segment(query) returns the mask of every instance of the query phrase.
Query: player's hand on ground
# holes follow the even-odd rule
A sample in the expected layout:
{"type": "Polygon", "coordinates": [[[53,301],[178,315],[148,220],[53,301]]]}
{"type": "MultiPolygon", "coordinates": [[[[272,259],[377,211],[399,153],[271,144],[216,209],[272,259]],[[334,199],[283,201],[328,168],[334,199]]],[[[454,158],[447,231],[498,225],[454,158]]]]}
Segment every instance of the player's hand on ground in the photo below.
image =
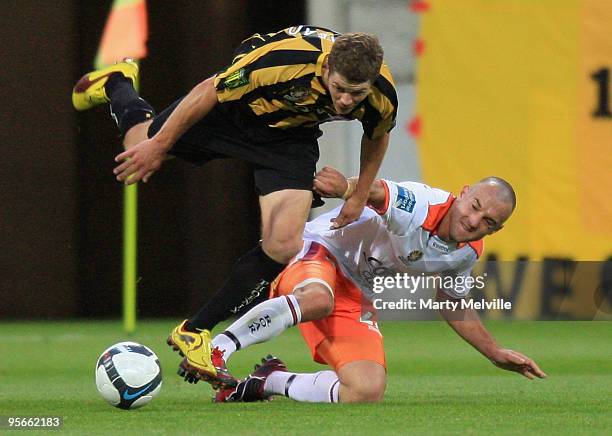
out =
{"type": "Polygon", "coordinates": [[[326,166],[315,175],[314,184],[314,191],[324,198],[342,198],[348,187],[348,182],[346,178],[343,174],[333,167],[326,166]]]}
{"type": "Polygon", "coordinates": [[[493,364],[503,369],[516,372],[531,380],[535,378],[544,378],[547,376],[539,367],[536,363],[528,357],[518,352],[508,349],[498,349],[497,351],[491,360],[493,364]]]}
{"type": "Polygon", "coordinates": [[[348,199],[344,204],[338,216],[330,221],[332,222],[331,228],[334,229],[342,227],[347,225],[357,220],[361,214],[365,206],[365,200],[361,200],[359,197],[353,196],[348,199]]]}
{"type": "Polygon", "coordinates": [[[153,139],[147,139],[115,157],[115,162],[121,162],[113,171],[118,181],[124,182],[127,184],[132,184],[141,180],[146,183],[154,172],[160,168],[166,156],[166,149],[153,139]]]}

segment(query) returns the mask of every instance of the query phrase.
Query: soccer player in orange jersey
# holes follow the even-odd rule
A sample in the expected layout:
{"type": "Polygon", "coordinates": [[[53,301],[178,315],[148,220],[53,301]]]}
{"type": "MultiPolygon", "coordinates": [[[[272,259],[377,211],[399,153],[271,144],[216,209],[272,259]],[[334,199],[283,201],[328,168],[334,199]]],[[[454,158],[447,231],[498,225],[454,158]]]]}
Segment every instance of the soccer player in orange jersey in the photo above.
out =
{"type": "MultiPolygon", "coordinates": [[[[221,390],[217,395],[217,401],[257,401],[276,395],[284,395],[299,401],[324,402],[361,402],[382,400],[386,384],[386,367],[382,336],[373,317],[375,310],[371,304],[376,278],[401,273],[457,278],[466,278],[483,249],[482,238],[500,230],[513,211],[516,203],[514,191],[505,180],[491,176],[463,189],[458,196],[420,183],[377,180],[371,185],[366,208],[358,220],[341,229],[329,228],[336,211],[318,217],[306,226],[303,249],[271,286],[271,299],[256,306],[214,338],[212,344],[226,360],[238,349],[268,340],[294,325],[298,325],[315,361],[329,365],[333,369],[312,374],[290,373],[283,362],[270,356],[253,373],[234,388],[221,390]]],[[[442,306],[441,314],[458,334],[498,367],[517,372],[530,379],[547,376],[534,361],[521,353],[500,347],[471,308],[454,308],[450,304],[442,306]]],[[[348,180],[335,169],[326,167],[315,178],[315,189],[326,197],[349,197],[357,180],[348,180]]],[[[438,288],[436,297],[439,302],[455,302],[467,296],[470,287],[438,288]]]]}

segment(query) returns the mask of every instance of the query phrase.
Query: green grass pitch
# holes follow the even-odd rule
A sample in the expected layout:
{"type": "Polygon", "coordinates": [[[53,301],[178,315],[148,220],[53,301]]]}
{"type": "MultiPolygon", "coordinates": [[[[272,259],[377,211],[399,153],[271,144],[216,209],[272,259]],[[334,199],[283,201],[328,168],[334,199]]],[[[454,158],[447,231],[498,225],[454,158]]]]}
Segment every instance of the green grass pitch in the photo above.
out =
{"type": "MultiPolygon", "coordinates": [[[[612,430],[612,322],[496,322],[487,324],[502,345],[524,352],[536,360],[549,376],[546,380],[529,381],[516,374],[497,369],[461,340],[443,322],[383,322],[388,364],[388,386],[384,401],[378,404],[338,405],[297,403],[282,397],[268,403],[236,404],[215,404],[211,402],[212,391],[207,384],[188,385],[175,374],[179,359],[164,342],[175,321],[141,321],[136,334],[129,338],[123,333],[119,322],[37,322],[0,324],[0,416],[59,415],[64,417],[63,434],[254,434],[470,434],[493,433],[518,434],[609,434],[612,430]],[[141,410],[125,411],[111,407],[97,393],[93,379],[94,365],[99,354],[113,343],[130,339],[153,348],[160,358],[164,373],[163,387],[159,396],[141,410]]],[[[310,372],[325,368],[312,362],[296,328],[292,329],[272,342],[258,345],[234,354],[229,367],[237,375],[244,376],[260,357],[270,352],[284,359],[292,371],[310,372]]]]}

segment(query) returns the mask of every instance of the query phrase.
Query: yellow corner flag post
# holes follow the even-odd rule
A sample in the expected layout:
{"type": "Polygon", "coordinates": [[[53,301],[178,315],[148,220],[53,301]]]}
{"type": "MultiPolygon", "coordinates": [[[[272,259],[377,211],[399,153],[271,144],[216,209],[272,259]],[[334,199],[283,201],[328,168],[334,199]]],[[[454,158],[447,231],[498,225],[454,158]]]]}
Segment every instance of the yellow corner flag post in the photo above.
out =
{"type": "MultiPolygon", "coordinates": [[[[140,60],[146,56],[147,24],[146,4],[145,0],[114,0],[111,11],[107,20],[94,64],[96,69],[109,65],[128,57],[140,60]]],[[[123,241],[123,320],[124,328],[127,333],[134,333],[136,326],[137,276],[137,184],[124,186],[123,241]]],[[[138,88],[138,83],[133,84],[138,88]]]]}

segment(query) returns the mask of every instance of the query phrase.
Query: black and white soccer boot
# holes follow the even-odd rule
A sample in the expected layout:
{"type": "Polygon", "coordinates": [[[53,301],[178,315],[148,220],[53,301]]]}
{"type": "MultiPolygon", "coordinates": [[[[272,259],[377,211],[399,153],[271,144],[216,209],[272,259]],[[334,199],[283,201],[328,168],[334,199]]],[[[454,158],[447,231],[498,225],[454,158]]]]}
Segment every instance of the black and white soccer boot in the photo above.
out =
{"type": "Polygon", "coordinates": [[[255,364],[255,371],[246,378],[238,383],[235,387],[219,390],[213,399],[214,402],[245,402],[268,401],[272,398],[264,393],[264,387],[267,377],[272,373],[278,371],[287,372],[287,367],[283,361],[271,355],[261,359],[261,364],[255,364]]]}

